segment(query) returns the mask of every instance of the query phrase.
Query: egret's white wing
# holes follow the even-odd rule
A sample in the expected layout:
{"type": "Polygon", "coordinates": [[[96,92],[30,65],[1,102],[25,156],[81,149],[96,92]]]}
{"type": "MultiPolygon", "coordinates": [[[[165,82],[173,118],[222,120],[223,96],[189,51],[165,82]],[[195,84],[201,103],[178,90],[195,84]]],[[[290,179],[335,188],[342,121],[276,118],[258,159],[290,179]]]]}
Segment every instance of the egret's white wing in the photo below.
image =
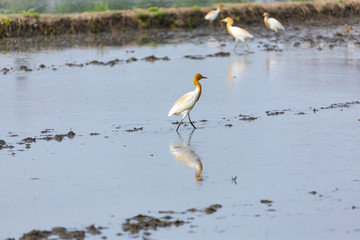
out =
{"type": "Polygon", "coordinates": [[[232,27],[231,25],[230,30],[231,32],[235,38],[240,39],[243,41],[244,40],[248,38],[253,38],[253,34],[252,36],[247,30],[237,27],[232,27]]]}
{"type": "Polygon", "coordinates": [[[218,16],[220,11],[218,10],[212,10],[208,12],[205,17],[206,20],[214,21],[218,16]]]}
{"type": "Polygon", "coordinates": [[[268,21],[269,24],[271,29],[277,32],[278,30],[282,30],[285,31],[285,28],[283,26],[277,19],[273,18],[269,18],[268,21]]]}
{"type": "Polygon", "coordinates": [[[197,100],[197,95],[195,91],[187,93],[177,100],[169,112],[168,116],[174,115],[180,115],[184,113],[186,111],[190,111],[194,106],[197,100]]]}

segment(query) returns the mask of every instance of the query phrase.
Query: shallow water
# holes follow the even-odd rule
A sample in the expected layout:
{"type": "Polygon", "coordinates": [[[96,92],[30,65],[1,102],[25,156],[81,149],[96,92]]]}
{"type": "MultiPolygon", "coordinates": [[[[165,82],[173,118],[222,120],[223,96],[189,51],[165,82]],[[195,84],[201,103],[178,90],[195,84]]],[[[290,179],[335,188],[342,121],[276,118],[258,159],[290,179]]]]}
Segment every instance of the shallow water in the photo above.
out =
{"type": "Polygon", "coordinates": [[[0,66],[17,69],[24,64],[33,72],[13,70],[0,77],[0,101],[2,106],[0,118],[0,137],[15,148],[0,150],[0,204],[0,239],[19,236],[34,229],[48,230],[59,225],[72,229],[82,229],[91,224],[105,227],[102,235],[114,240],[119,232],[126,236],[121,227],[125,220],[140,213],[160,217],[159,210],[174,210],[173,218],[188,221],[185,225],[151,232],[150,239],[231,239],[240,237],[247,239],[359,239],[360,180],[359,119],[359,74],[360,64],[359,49],[350,43],[330,48],[325,46],[321,51],[304,43],[295,48],[292,43],[280,41],[278,47],[283,51],[266,51],[261,42],[268,43],[269,39],[260,37],[249,44],[253,53],[242,54],[246,49],[239,44],[236,54],[232,51],[234,40],[224,35],[219,41],[205,37],[173,43],[150,46],[129,45],[97,48],[91,47],[1,54],[0,66]],[[167,114],[175,100],[184,93],[193,89],[193,77],[198,71],[209,78],[202,81],[203,91],[201,98],[190,115],[198,129],[194,131],[190,125],[180,127],[179,135],[175,130],[177,117],[168,118],[167,114]],[[60,142],[37,139],[28,149],[19,143],[23,138],[67,133],[71,130],[77,135],[72,139],[66,137],[60,142]],[[125,60],[135,56],[138,61],[107,66],[85,65],[92,60],[107,62],[116,59],[125,60]],[[223,206],[215,214],[184,212],[190,208],[203,208],[215,203],[223,206]],[[148,62],[142,59],[150,55],[169,57],[169,61],[148,62]],[[229,57],[205,57],[221,51],[230,53],[229,57]],[[258,118],[252,121],[242,121],[240,114],[258,118]],[[202,56],[203,60],[185,59],[185,55],[202,56]],[[85,64],[83,67],[68,67],[67,63],[85,64]],[[331,104],[351,102],[346,106],[338,105],[328,108],[331,104]],[[39,64],[46,64],[46,69],[40,69],[39,64]],[[127,132],[135,127],[143,130],[127,132]],[[260,200],[272,200],[265,205],[260,200]]]}

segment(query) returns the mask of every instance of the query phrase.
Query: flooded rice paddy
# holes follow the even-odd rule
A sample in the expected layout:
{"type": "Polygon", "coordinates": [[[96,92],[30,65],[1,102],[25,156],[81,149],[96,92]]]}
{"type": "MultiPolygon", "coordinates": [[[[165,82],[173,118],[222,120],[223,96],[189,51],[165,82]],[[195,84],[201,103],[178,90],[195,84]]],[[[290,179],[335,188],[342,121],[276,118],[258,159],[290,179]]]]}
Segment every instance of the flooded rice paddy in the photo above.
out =
{"type": "MultiPolygon", "coordinates": [[[[360,228],[360,151],[358,145],[360,138],[360,79],[359,32],[343,33],[343,25],[329,28],[289,29],[276,44],[274,34],[249,28],[256,38],[249,42],[251,53],[246,54],[246,47],[240,44],[233,52],[234,41],[223,29],[214,29],[211,37],[206,30],[178,33],[158,44],[137,45],[137,40],[119,44],[61,47],[2,53],[0,59],[2,71],[0,82],[1,123],[0,140],[0,187],[0,239],[41,237],[87,239],[127,239],[132,236],[147,239],[345,239],[358,239],[360,228]],[[191,115],[196,131],[187,123],[175,131],[179,117],[168,118],[167,114],[175,100],[183,94],[194,89],[193,76],[198,72],[209,78],[202,80],[203,92],[191,115]]],[[[157,34],[148,33],[149,42],[157,34]]]]}

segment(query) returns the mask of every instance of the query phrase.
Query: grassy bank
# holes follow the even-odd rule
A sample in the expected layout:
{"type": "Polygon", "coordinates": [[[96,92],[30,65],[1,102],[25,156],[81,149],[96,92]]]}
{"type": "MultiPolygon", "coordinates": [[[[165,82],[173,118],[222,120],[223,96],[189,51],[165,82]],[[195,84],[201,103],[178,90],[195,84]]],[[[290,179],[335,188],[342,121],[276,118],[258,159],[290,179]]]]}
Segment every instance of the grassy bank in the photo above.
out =
{"type": "MultiPolygon", "coordinates": [[[[130,29],[167,28],[189,28],[208,27],[209,23],[204,20],[204,15],[210,10],[214,8],[207,7],[179,8],[175,8],[163,9],[153,8],[146,10],[129,10],[74,14],[59,15],[47,14],[39,14],[32,12],[17,14],[1,15],[0,37],[12,37],[35,36],[41,35],[50,36],[62,34],[66,34],[111,32],[124,32],[130,29]]],[[[352,19],[358,19],[360,15],[360,0],[318,0],[313,2],[297,2],[262,4],[226,4],[221,13],[219,19],[223,17],[230,16],[234,18],[237,25],[258,24],[262,24],[263,19],[262,14],[265,10],[286,24],[292,23],[311,24],[328,24],[341,23],[345,18],[348,22],[352,19]]],[[[219,21],[215,21],[214,26],[220,25],[219,21]]]]}

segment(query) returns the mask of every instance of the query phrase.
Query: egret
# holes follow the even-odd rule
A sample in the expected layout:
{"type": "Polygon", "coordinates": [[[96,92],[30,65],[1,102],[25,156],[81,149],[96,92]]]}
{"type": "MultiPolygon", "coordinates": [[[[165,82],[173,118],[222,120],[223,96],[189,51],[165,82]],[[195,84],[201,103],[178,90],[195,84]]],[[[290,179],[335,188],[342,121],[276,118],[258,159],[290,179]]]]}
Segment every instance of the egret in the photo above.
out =
{"type": "Polygon", "coordinates": [[[227,29],[228,33],[234,37],[236,41],[236,43],[234,49],[235,49],[239,40],[243,42],[247,47],[249,52],[250,49],[248,45],[245,41],[245,40],[249,38],[253,38],[253,35],[252,35],[246,30],[239,27],[236,27],[232,26],[234,21],[233,20],[232,18],[228,17],[219,21],[224,22],[228,23],[227,24],[227,29]]]}
{"type": "Polygon", "coordinates": [[[190,118],[189,112],[192,110],[196,103],[199,99],[201,95],[202,89],[202,87],[198,80],[205,79],[208,77],[203,76],[199,73],[197,73],[194,78],[194,84],[196,88],[194,91],[187,93],[177,100],[171,109],[168,114],[169,117],[173,115],[183,115],[183,116],[180,122],[177,127],[176,132],[179,128],[185,117],[188,116],[191,125],[196,129],[190,118]]]}
{"type": "Polygon", "coordinates": [[[223,5],[221,2],[217,7],[217,9],[216,10],[212,10],[207,13],[205,17],[205,21],[206,20],[210,21],[211,24],[218,16],[220,12],[222,7],[223,7],[223,5]]]}
{"type": "Polygon", "coordinates": [[[263,13],[264,18],[264,22],[266,26],[267,27],[274,31],[275,31],[276,35],[278,36],[279,31],[285,31],[285,28],[283,26],[277,19],[273,18],[269,18],[269,14],[266,12],[263,13]]]}

